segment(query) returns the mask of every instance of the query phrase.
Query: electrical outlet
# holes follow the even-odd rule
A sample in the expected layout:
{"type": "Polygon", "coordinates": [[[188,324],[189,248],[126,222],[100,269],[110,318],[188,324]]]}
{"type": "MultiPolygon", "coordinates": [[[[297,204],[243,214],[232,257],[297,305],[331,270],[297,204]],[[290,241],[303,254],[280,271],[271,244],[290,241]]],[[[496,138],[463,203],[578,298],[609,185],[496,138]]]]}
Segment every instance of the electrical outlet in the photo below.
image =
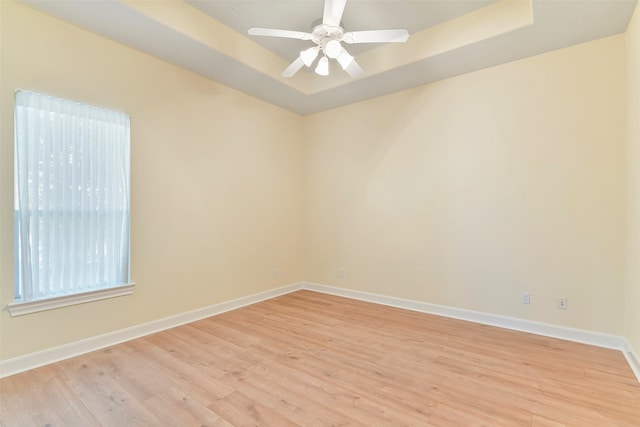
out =
{"type": "Polygon", "coordinates": [[[567,310],[567,298],[565,297],[559,297],[557,301],[557,308],[561,310],[567,310]]]}
{"type": "Polygon", "coordinates": [[[530,304],[530,293],[528,292],[522,292],[521,297],[521,303],[524,304],[530,304]]]}
{"type": "Polygon", "coordinates": [[[276,268],[274,268],[272,273],[274,278],[278,278],[279,276],[279,270],[276,268]]]}
{"type": "Polygon", "coordinates": [[[344,278],[346,277],[346,273],[344,268],[340,268],[339,272],[339,276],[340,278],[344,278]]]}

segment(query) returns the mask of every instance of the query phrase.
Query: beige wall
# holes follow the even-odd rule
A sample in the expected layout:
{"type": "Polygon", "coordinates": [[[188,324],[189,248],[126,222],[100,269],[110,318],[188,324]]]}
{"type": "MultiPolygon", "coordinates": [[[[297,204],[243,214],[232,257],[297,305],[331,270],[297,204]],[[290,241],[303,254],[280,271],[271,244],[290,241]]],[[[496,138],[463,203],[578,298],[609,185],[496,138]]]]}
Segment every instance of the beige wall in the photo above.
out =
{"type": "Polygon", "coordinates": [[[635,12],[626,34],[627,84],[627,128],[628,132],[627,147],[627,224],[625,310],[625,336],[634,349],[636,354],[640,355],[640,7],[636,6],[635,12]]]}
{"type": "Polygon", "coordinates": [[[308,149],[306,153],[307,189],[307,262],[305,276],[308,281],[617,335],[623,334],[624,195],[624,36],[619,35],[496,67],[304,118],[308,149]],[[568,297],[568,311],[556,310],[556,297],[568,297]],[[520,291],[531,291],[531,305],[520,305],[520,291]],[[346,278],[339,278],[339,268],[345,268],[346,278]]]}
{"type": "Polygon", "coordinates": [[[638,11],[627,35],[616,36],[476,72],[396,94],[303,118],[10,1],[0,1],[1,30],[0,139],[0,308],[12,300],[13,273],[12,218],[13,91],[19,87],[129,112],[132,118],[132,276],[137,285],[135,295],[13,318],[3,308],[0,314],[0,359],[5,359],[303,280],[613,334],[626,336],[640,351],[640,271],[636,269],[640,245],[640,184],[640,140],[638,128],[638,11]],[[625,196],[627,211],[627,281],[623,276],[625,257],[625,196]],[[570,299],[567,312],[554,308],[558,296],[570,299]],[[532,305],[519,304],[520,291],[531,291],[532,305]],[[625,98],[625,53],[630,97],[625,98]],[[273,267],[281,270],[278,280],[271,276],[273,267]],[[625,178],[625,137],[627,133],[627,171],[625,178]],[[625,134],[625,112],[630,126],[625,134]]]}
{"type": "Polygon", "coordinates": [[[8,1],[1,1],[2,19],[1,145],[0,294],[1,359],[4,359],[270,289],[302,280],[301,239],[303,186],[300,117],[169,64],[8,1]],[[134,295],[29,315],[10,318],[5,307],[13,298],[12,212],[13,92],[18,87],[128,112],[132,119],[132,278],[137,284],[134,295]],[[272,278],[272,268],[280,269],[280,278],[272,278]]]}

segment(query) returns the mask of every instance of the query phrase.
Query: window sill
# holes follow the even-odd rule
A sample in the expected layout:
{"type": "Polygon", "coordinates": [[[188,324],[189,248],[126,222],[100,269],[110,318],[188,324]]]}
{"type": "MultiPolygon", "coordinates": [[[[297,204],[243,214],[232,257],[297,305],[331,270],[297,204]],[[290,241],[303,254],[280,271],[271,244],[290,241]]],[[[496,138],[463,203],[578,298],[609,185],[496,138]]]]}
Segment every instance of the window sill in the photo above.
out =
{"type": "Polygon", "coordinates": [[[12,303],[7,306],[9,312],[12,317],[24,315],[53,309],[105,299],[117,297],[132,294],[135,283],[125,285],[81,293],[45,299],[23,302],[16,302],[12,303]]]}

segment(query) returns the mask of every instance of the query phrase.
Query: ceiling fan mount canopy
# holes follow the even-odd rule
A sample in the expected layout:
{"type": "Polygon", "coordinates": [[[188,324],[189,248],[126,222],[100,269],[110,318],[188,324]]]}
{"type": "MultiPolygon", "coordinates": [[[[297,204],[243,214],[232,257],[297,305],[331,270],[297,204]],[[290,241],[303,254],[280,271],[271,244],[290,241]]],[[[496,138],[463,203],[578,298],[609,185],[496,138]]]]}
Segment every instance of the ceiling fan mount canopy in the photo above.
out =
{"type": "Polygon", "coordinates": [[[248,30],[248,35],[279,37],[313,41],[316,45],[302,51],[296,59],[282,73],[282,77],[291,77],[304,66],[310,67],[322,51],[323,54],[315,70],[317,74],[325,76],[329,74],[328,58],[335,59],[340,65],[352,78],[361,75],[363,70],[342,45],[343,40],[346,44],[363,43],[405,42],[409,35],[407,29],[376,30],[345,32],[342,26],[341,20],[346,0],[325,0],[323,17],[313,22],[310,33],[296,31],[254,27],[248,30]]]}

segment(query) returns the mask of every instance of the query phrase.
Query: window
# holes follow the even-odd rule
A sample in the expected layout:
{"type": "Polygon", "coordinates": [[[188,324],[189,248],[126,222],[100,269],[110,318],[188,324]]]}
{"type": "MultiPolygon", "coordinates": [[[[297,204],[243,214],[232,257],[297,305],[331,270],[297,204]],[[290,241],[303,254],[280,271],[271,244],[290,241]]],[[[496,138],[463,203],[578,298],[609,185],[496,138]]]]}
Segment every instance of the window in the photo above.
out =
{"type": "MultiPolygon", "coordinates": [[[[129,266],[129,180],[130,117],[125,114],[31,92],[17,91],[15,101],[14,209],[15,306],[46,300],[63,300],[70,295],[86,294],[98,296],[94,299],[115,296],[124,286],[126,293],[131,293],[129,266]],[[104,295],[100,296],[102,290],[111,290],[104,295]]],[[[71,303],[86,302],[76,298],[71,303]]]]}

